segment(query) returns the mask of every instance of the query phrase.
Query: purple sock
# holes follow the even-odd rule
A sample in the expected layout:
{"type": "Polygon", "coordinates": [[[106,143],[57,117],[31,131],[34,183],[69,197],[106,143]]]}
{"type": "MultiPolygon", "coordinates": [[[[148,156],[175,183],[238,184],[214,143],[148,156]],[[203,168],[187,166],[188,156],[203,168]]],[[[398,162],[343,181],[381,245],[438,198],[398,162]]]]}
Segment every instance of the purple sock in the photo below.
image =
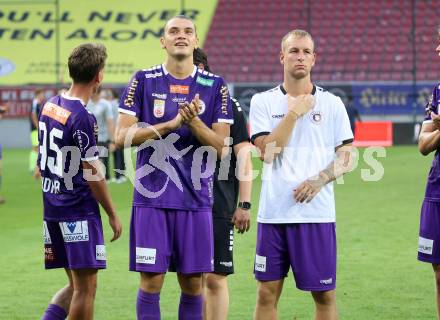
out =
{"type": "Polygon", "coordinates": [[[181,293],[179,308],[179,320],[202,320],[203,316],[203,295],[194,296],[183,293],[181,293]]]}
{"type": "Polygon", "coordinates": [[[153,294],[143,291],[139,288],[137,299],[137,304],[136,308],[137,312],[137,320],[160,320],[160,305],[159,307],[160,294],[158,293],[153,294]]]}
{"type": "Polygon", "coordinates": [[[53,304],[49,304],[49,305],[44,314],[42,318],[42,320],[62,320],[66,319],[67,315],[66,311],[64,309],[57,305],[53,304]]]}

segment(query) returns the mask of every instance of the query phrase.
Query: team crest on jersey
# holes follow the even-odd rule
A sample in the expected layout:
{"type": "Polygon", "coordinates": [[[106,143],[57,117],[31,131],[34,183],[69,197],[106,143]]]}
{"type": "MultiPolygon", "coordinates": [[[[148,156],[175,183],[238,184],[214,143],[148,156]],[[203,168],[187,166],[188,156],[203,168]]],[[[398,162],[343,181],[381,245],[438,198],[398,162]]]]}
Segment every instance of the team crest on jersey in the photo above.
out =
{"type": "Polygon", "coordinates": [[[199,113],[198,113],[199,115],[203,114],[206,108],[206,106],[203,100],[199,99],[199,113]]]}
{"type": "Polygon", "coordinates": [[[310,118],[312,122],[316,124],[320,124],[322,122],[323,116],[321,112],[319,111],[312,111],[310,114],[310,118]]]}
{"type": "Polygon", "coordinates": [[[165,106],[165,100],[155,99],[154,102],[154,107],[153,112],[155,117],[157,118],[161,118],[164,116],[165,106]]]}

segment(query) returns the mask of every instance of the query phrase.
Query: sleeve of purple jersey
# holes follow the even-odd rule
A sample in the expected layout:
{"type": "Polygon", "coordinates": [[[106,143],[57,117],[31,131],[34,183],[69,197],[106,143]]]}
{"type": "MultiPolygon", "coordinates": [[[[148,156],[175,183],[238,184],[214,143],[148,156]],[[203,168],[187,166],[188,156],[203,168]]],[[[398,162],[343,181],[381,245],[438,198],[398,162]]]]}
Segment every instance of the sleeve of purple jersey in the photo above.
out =
{"type": "Polygon", "coordinates": [[[96,120],[93,115],[89,114],[86,112],[81,112],[72,123],[72,137],[77,147],[79,148],[82,161],[90,161],[97,160],[99,155],[95,137],[95,131],[97,128],[96,120]]]}
{"type": "Polygon", "coordinates": [[[134,74],[130,81],[128,85],[121,96],[119,104],[119,112],[123,113],[140,118],[142,104],[143,102],[143,72],[139,71],[134,74]]]}
{"type": "Polygon", "coordinates": [[[431,115],[431,111],[438,115],[438,110],[440,95],[440,84],[437,84],[434,88],[429,100],[425,107],[425,115],[424,122],[428,122],[432,121],[431,115]]]}
{"type": "Polygon", "coordinates": [[[226,123],[233,124],[233,114],[231,101],[228,88],[226,82],[221,78],[219,78],[219,83],[215,90],[216,90],[215,95],[215,103],[213,117],[213,123],[221,122],[226,123]]]}

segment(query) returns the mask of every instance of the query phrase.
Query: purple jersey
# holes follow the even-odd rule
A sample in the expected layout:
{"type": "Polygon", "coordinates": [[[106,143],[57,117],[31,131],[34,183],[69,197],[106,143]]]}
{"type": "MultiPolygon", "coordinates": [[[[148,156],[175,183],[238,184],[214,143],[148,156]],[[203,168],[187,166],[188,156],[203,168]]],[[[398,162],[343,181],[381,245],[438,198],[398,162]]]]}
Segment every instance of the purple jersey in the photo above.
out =
{"type": "MultiPolygon", "coordinates": [[[[212,208],[212,174],[201,175],[196,172],[210,173],[214,171],[216,158],[208,162],[206,153],[202,156],[200,143],[185,124],[178,129],[153,142],[149,142],[149,146],[139,148],[137,159],[137,171],[133,205],[138,206],[187,210],[212,208]]],[[[154,125],[171,120],[177,115],[180,103],[191,102],[195,94],[199,94],[201,102],[200,118],[208,127],[212,128],[212,124],[220,122],[233,124],[233,114],[227,86],[224,80],[220,77],[194,67],[193,73],[187,79],[177,79],[168,73],[162,64],[149,69],[140,71],[134,75],[121,97],[119,111],[137,117],[139,121],[150,125],[154,125]]]]}
{"type": "Polygon", "coordinates": [[[76,98],[64,95],[52,97],[44,106],[39,116],[39,150],[38,165],[41,171],[44,209],[44,219],[50,221],[63,221],[82,218],[86,216],[99,214],[99,207],[87,183],[83,177],[83,172],[81,161],[90,161],[98,159],[98,151],[96,145],[96,137],[97,127],[95,117],[87,111],[83,102],[76,98]]]}
{"type": "MultiPolygon", "coordinates": [[[[425,200],[436,201],[440,202],[440,158],[439,149],[437,149],[435,154],[429,174],[426,189],[425,196],[425,200]]],[[[440,95],[440,83],[434,89],[429,101],[426,107],[426,114],[424,123],[427,122],[432,122],[430,113],[433,112],[437,115],[439,113],[440,95]]]]}

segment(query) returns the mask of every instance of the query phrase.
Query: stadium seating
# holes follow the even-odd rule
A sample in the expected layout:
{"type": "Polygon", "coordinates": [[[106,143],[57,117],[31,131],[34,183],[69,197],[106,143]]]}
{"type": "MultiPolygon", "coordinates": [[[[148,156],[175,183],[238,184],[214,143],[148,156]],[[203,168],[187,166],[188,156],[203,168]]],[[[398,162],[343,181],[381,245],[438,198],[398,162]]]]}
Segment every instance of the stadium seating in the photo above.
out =
{"type": "Polygon", "coordinates": [[[359,1],[341,0],[274,0],[270,1],[248,0],[219,0],[204,47],[209,55],[213,70],[225,76],[229,82],[271,82],[281,80],[282,72],[278,62],[280,40],[287,31],[296,28],[309,30],[316,39],[317,63],[314,72],[314,79],[320,81],[411,81],[413,77],[413,61],[417,66],[416,76],[418,80],[438,80],[439,73],[433,66],[436,56],[435,50],[440,6],[438,0],[425,0],[415,1],[415,48],[411,46],[412,28],[412,1],[386,0],[359,1]]]}

